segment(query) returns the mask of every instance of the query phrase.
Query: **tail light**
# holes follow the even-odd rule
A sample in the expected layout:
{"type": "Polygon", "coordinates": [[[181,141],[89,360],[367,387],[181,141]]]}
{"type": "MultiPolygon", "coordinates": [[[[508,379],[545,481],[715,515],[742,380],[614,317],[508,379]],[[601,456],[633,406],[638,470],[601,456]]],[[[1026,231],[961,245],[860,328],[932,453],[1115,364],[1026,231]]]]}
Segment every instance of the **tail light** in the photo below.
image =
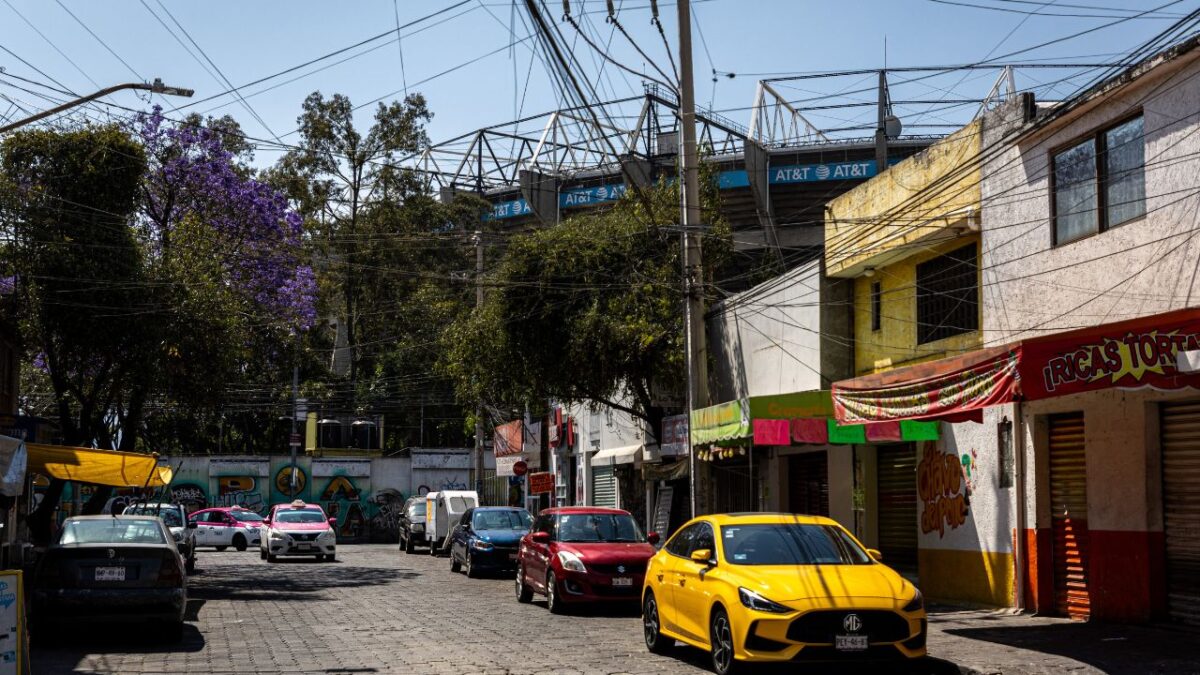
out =
{"type": "Polygon", "coordinates": [[[182,581],[182,570],[176,555],[171,554],[164,557],[158,575],[158,583],[162,586],[176,586],[182,581]]]}

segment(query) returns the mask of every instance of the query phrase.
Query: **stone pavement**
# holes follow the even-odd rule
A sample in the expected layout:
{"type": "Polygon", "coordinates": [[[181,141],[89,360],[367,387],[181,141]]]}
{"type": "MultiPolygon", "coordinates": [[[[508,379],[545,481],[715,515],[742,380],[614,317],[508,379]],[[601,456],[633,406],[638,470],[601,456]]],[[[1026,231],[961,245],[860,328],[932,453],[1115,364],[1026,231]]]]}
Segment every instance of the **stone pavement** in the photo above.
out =
{"type": "MultiPolygon", "coordinates": [[[[289,561],[268,565],[253,551],[199,552],[200,571],[190,581],[190,619],[182,644],[163,644],[142,628],[73,629],[52,643],[39,643],[31,652],[34,675],[71,672],[228,674],[233,673],[486,673],[577,673],[581,675],[624,673],[706,673],[707,659],[698,650],[679,649],[674,656],[658,657],[645,651],[637,611],[611,610],[560,617],[549,615],[543,603],[517,604],[510,579],[472,579],[449,573],[449,562],[422,554],[406,556],[391,545],[342,546],[337,563],[289,561]]],[[[930,659],[910,671],[916,673],[1200,673],[1200,632],[1085,624],[980,611],[939,610],[931,614],[930,659]]],[[[816,667],[807,673],[848,672],[842,668],[816,667]]],[[[754,671],[766,673],[794,673],[797,667],[754,671]]],[[[895,672],[889,665],[857,672],[895,672]]]]}

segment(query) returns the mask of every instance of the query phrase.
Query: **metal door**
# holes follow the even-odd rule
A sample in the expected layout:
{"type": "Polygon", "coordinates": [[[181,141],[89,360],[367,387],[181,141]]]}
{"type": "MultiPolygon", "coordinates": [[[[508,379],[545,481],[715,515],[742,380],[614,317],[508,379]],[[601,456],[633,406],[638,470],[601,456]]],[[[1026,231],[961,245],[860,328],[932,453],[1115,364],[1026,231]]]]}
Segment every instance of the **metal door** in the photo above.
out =
{"type": "Polygon", "coordinates": [[[809,515],[829,516],[829,497],[828,464],[826,451],[819,451],[788,456],[788,498],[789,510],[793,513],[809,515]]]}
{"type": "Polygon", "coordinates": [[[613,465],[592,465],[592,506],[613,507],[618,507],[617,483],[613,465]]]}
{"type": "Polygon", "coordinates": [[[1164,404],[1161,409],[1163,505],[1167,576],[1167,606],[1171,618],[1182,623],[1200,625],[1200,401],[1174,404],[1164,404]]]}
{"type": "Polygon", "coordinates": [[[1049,443],[1050,489],[1053,544],[1053,571],[1056,613],[1075,619],[1087,619],[1090,614],[1090,596],[1088,576],[1087,491],[1083,412],[1049,416],[1049,443]]]}
{"type": "Polygon", "coordinates": [[[884,563],[906,576],[916,577],[917,571],[918,529],[917,459],[915,443],[878,446],[877,457],[877,470],[878,540],[884,563]]]}

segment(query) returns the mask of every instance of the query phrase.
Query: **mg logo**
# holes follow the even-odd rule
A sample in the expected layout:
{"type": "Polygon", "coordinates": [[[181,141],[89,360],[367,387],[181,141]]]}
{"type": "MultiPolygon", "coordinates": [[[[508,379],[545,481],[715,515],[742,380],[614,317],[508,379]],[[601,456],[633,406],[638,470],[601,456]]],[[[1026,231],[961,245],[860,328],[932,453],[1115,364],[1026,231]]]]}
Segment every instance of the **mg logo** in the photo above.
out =
{"type": "Polygon", "coordinates": [[[846,615],[843,620],[843,628],[850,633],[856,633],[861,630],[863,626],[861,618],[856,614],[852,613],[846,615]]]}

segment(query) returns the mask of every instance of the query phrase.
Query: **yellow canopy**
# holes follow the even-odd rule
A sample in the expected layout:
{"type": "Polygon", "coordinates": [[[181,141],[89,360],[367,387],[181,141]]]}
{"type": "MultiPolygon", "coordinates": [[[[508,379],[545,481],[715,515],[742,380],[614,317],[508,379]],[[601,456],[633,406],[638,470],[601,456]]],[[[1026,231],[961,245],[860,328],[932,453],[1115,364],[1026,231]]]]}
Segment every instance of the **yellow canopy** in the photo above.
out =
{"type": "Polygon", "coordinates": [[[84,448],[27,443],[28,459],[27,472],[41,474],[59,479],[119,487],[161,487],[169,484],[172,477],[171,468],[158,466],[156,455],[84,448]]]}

